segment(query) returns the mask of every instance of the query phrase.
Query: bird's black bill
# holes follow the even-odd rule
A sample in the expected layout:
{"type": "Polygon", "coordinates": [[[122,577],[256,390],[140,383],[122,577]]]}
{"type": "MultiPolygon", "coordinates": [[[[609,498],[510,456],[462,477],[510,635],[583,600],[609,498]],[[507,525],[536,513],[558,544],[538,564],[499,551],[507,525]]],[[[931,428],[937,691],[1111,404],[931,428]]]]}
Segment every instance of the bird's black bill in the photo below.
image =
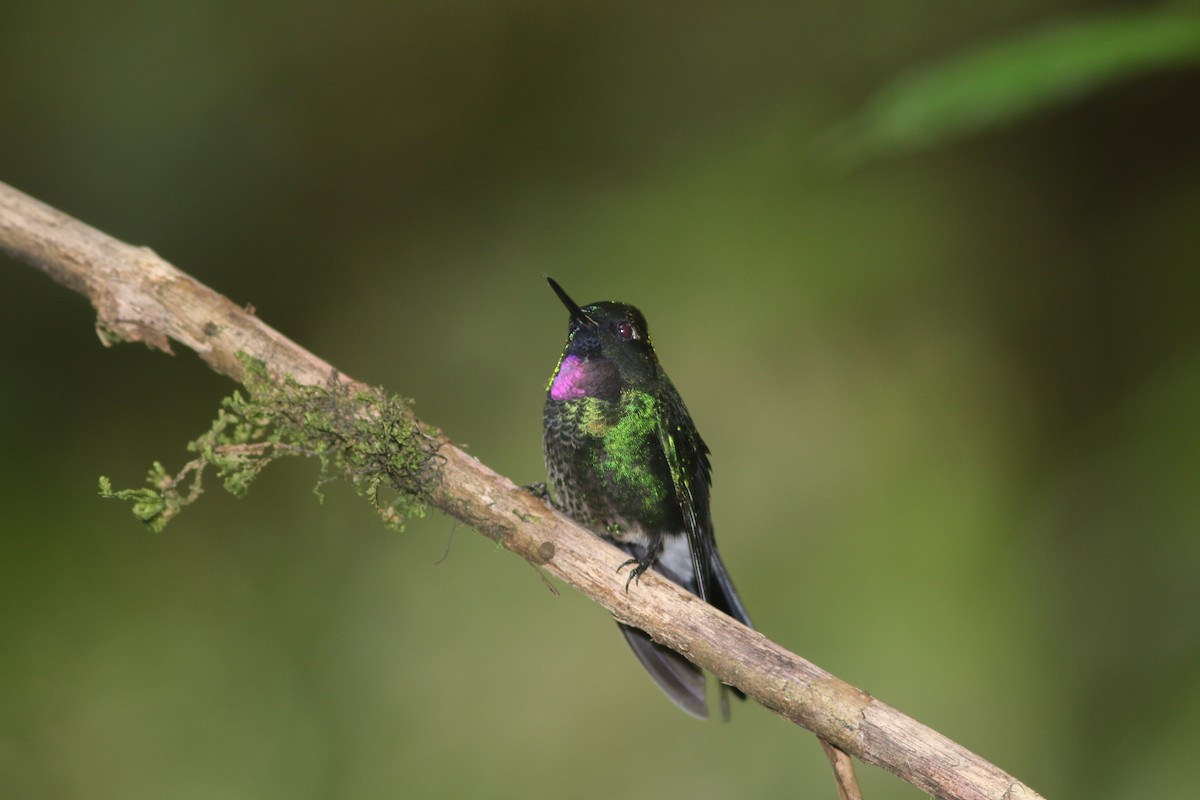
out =
{"type": "Polygon", "coordinates": [[[570,313],[572,321],[582,324],[594,325],[595,321],[585,313],[579,305],[575,303],[560,285],[552,278],[547,275],[546,278],[549,284],[570,313]]]}

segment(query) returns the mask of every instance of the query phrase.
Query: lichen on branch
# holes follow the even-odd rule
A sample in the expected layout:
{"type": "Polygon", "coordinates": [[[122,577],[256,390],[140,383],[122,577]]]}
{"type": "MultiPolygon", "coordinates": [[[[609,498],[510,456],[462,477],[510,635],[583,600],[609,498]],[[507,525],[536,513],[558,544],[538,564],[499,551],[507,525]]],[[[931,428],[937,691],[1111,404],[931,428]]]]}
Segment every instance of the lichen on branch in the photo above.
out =
{"type": "Polygon", "coordinates": [[[239,353],[244,368],[243,383],[246,393],[237,391],[223,400],[211,428],[186,447],[197,455],[174,475],[154,461],[143,488],[114,490],[108,477],[100,477],[100,496],[132,502],[133,515],[156,533],[203,493],[203,475],[211,466],[227,491],[240,498],[267,465],[281,456],[315,457],[321,466],[314,492],[321,501],[323,485],[337,479],[347,480],[377,511],[385,525],[402,531],[405,519],[426,514],[429,496],[438,478],[437,438],[420,427],[406,399],[375,389],[365,389],[341,380],[334,372],[322,386],[303,385],[290,378],[275,382],[261,361],[239,353]]]}

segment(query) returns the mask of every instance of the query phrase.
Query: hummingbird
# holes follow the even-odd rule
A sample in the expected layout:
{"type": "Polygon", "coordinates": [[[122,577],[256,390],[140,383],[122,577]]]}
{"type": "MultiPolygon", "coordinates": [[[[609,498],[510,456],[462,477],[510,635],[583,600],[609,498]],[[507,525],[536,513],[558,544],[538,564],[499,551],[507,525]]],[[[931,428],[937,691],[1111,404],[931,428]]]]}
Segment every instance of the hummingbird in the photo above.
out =
{"type": "MultiPolygon", "coordinates": [[[[711,470],[709,452],[679,394],[664,371],[653,348],[644,315],[632,305],[608,301],[579,306],[555,280],[545,277],[570,314],[566,343],[546,389],[543,447],[549,480],[561,508],[569,517],[629,554],[626,589],[651,569],[745,624],[752,624],[717,549],[710,510],[711,470]]],[[[622,634],[645,669],[677,707],[699,718],[708,717],[705,673],[681,655],[657,643],[641,630],[618,622],[622,634]]],[[[728,717],[728,691],[744,699],[739,689],[721,684],[722,715],[728,717]]]]}

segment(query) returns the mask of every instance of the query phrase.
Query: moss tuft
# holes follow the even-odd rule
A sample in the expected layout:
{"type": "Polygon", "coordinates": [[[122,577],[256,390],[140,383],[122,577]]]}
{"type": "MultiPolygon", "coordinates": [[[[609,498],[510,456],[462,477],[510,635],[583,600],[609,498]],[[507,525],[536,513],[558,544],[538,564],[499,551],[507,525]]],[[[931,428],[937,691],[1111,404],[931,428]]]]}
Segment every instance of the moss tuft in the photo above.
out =
{"type": "Polygon", "coordinates": [[[270,462],[285,455],[317,458],[321,469],[313,492],[321,499],[321,487],[332,480],[345,479],[375,507],[386,526],[401,531],[406,518],[425,515],[435,476],[437,439],[421,431],[407,401],[379,390],[361,390],[342,383],[334,375],[322,386],[303,386],[288,378],[282,385],[272,381],[263,363],[239,353],[245,371],[243,380],[246,394],[236,391],[224,400],[210,429],[188,445],[188,450],[198,455],[173,476],[157,461],[147,475],[147,487],[114,491],[108,478],[100,477],[100,495],[132,502],[134,515],[156,533],[202,494],[202,477],[211,466],[227,491],[238,497],[245,496],[254,480],[270,462]]]}

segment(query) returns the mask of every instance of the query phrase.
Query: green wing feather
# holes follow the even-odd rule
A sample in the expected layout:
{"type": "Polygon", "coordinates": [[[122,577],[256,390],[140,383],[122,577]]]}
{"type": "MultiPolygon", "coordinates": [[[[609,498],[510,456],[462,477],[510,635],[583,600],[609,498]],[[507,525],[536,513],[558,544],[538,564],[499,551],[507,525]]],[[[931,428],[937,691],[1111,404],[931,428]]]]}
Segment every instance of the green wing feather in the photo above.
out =
{"type": "Polygon", "coordinates": [[[691,424],[681,400],[677,396],[669,398],[673,413],[659,416],[658,433],[674,487],[684,525],[697,584],[697,594],[704,600],[711,603],[712,564],[710,551],[713,535],[709,503],[710,470],[707,447],[691,424]]]}

